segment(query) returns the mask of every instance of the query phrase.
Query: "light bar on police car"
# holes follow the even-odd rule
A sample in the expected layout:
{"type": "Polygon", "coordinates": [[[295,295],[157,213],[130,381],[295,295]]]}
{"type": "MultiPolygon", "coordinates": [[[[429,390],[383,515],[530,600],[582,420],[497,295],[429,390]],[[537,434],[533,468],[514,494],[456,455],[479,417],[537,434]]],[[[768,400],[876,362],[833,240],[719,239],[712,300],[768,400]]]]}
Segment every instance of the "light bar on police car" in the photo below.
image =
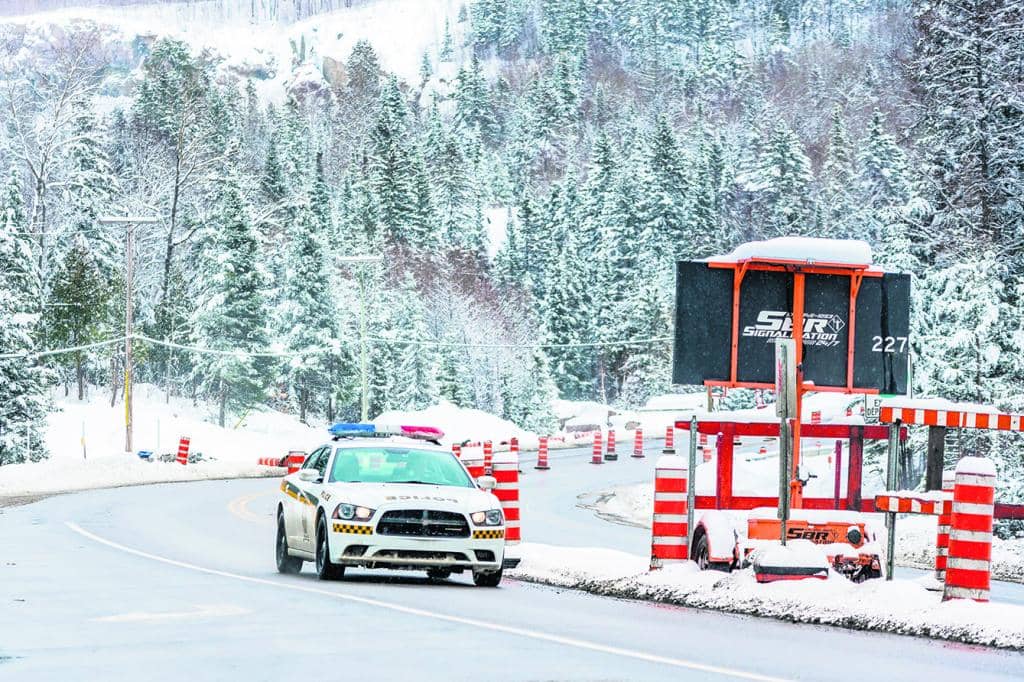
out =
{"type": "Polygon", "coordinates": [[[335,438],[372,437],[381,437],[398,436],[435,441],[439,441],[444,435],[443,431],[435,427],[411,425],[378,425],[362,423],[338,423],[331,426],[329,431],[335,438]]]}

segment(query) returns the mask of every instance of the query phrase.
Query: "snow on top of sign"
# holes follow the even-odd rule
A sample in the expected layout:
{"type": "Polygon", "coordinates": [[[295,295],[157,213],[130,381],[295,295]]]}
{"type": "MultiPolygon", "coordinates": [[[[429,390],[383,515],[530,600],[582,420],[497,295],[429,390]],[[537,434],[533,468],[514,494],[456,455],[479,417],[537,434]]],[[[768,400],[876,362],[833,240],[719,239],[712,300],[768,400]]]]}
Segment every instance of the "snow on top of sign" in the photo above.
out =
{"type": "Polygon", "coordinates": [[[803,237],[781,237],[768,240],[750,242],[737,246],[731,254],[708,259],[715,261],[738,261],[750,259],[779,259],[864,265],[871,265],[873,260],[872,250],[868,243],[860,240],[849,240],[803,237]]]}
{"type": "Polygon", "coordinates": [[[943,398],[917,398],[896,397],[883,400],[880,407],[922,410],[932,410],[954,412],[997,414],[999,410],[993,406],[971,403],[951,401],[943,398]]]}
{"type": "Polygon", "coordinates": [[[962,473],[996,477],[996,472],[994,462],[990,459],[982,457],[964,457],[957,462],[956,471],[957,475],[962,473]]]}

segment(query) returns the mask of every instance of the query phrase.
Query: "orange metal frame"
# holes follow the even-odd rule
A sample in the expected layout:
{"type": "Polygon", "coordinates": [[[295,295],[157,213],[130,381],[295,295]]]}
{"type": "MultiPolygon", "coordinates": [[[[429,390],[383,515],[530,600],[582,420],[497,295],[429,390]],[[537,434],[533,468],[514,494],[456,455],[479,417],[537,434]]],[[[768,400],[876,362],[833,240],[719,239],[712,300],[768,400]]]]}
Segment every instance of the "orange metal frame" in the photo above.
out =
{"type": "Polygon", "coordinates": [[[732,323],[730,381],[705,381],[705,386],[723,386],[729,388],[775,388],[774,384],[755,382],[742,382],[737,380],[740,292],[743,279],[748,271],[789,272],[794,278],[792,321],[792,337],[796,345],[797,383],[797,417],[791,421],[793,441],[792,447],[793,459],[791,482],[791,503],[794,508],[802,508],[802,488],[797,476],[800,458],[800,435],[802,395],[805,390],[849,393],[855,391],[877,395],[878,389],[856,389],[853,384],[853,377],[856,299],[864,277],[882,277],[884,273],[865,265],[804,261],[785,259],[752,258],[738,261],[708,261],[709,268],[733,269],[732,323]],[[804,384],[803,359],[803,324],[805,296],[805,278],[807,274],[851,277],[850,288],[846,385],[841,387],[818,387],[804,384]]]}

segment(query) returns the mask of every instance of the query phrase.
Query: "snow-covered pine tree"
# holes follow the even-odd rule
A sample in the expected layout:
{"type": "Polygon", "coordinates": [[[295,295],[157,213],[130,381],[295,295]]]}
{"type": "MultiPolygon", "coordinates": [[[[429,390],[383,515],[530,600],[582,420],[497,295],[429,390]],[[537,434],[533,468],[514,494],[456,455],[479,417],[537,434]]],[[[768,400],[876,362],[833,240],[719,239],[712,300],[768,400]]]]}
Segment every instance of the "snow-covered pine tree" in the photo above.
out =
{"type": "Polygon", "coordinates": [[[859,203],[863,209],[860,214],[860,222],[868,221],[867,226],[861,225],[862,231],[866,227],[870,238],[877,239],[887,225],[899,219],[899,211],[906,203],[909,197],[905,156],[893,137],[885,131],[882,113],[876,109],[873,114],[866,139],[858,156],[859,184],[859,203]]]}
{"type": "Polygon", "coordinates": [[[406,273],[398,293],[398,307],[394,314],[393,323],[400,340],[398,344],[398,362],[394,379],[394,406],[400,409],[413,410],[423,409],[437,403],[441,393],[437,381],[440,363],[439,353],[436,346],[425,344],[436,340],[430,337],[425,317],[425,309],[411,274],[406,273]]]}
{"type": "Polygon", "coordinates": [[[822,168],[823,182],[822,210],[823,224],[819,236],[843,238],[856,234],[856,224],[854,216],[857,211],[855,195],[855,163],[852,145],[848,135],[841,106],[837,104],[832,110],[827,154],[822,168]]]}
{"type": "Polygon", "coordinates": [[[937,248],[966,239],[983,240],[995,247],[1008,247],[1020,254],[1024,217],[1020,202],[1020,170],[1024,153],[1024,121],[1018,103],[1022,80],[1020,37],[1022,15],[1020,3],[1015,0],[914,1],[917,40],[913,72],[921,97],[922,148],[927,150],[928,197],[935,208],[934,223],[928,231],[936,237],[937,248]]]}
{"type": "Polygon", "coordinates": [[[412,239],[413,224],[417,210],[415,189],[413,182],[413,155],[408,128],[409,113],[396,76],[392,76],[383,89],[376,123],[371,134],[372,145],[371,168],[373,188],[379,207],[379,221],[386,240],[407,243],[412,239]]]}
{"type": "Polygon", "coordinates": [[[813,202],[812,188],[814,180],[809,159],[804,152],[799,140],[782,118],[777,118],[769,131],[760,153],[759,164],[759,183],[764,204],[767,234],[776,236],[809,234],[812,228],[813,202]]]}
{"type": "MultiPolygon", "coordinates": [[[[621,381],[621,394],[619,400],[623,405],[633,407],[644,405],[652,396],[667,392],[671,386],[671,345],[668,341],[625,347],[619,370],[621,381]]],[[[649,278],[641,282],[639,288],[631,291],[619,309],[619,324],[615,327],[621,339],[647,339],[671,336],[672,323],[660,289],[656,282],[649,278]]]]}
{"type": "Polygon", "coordinates": [[[545,353],[539,348],[530,349],[507,368],[502,384],[502,417],[526,430],[543,436],[555,432],[559,426],[553,410],[553,403],[558,397],[558,391],[552,378],[545,353]]]}
{"type": "MultiPolygon", "coordinates": [[[[32,334],[39,319],[40,283],[26,228],[25,213],[17,174],[13,169],[0,200],[0,329],[0,354],[28,353],[37,350],[32,334]]],[[[47,391],[51,376],[36,359],[22,357],[0,358],[0,465],[44,459],[49,456],[45,441],[46,417],[49,407],[47,391]]]]}
{"type": "MultiPolygon", "coordinates": [[[[330,347],[338,344],[336,312],[331,297],[333,291],[331,274],[316,215],[309,201],[303,201],[294,207],[292,221],[288,233],[287,274],[280,314],[281,337],[289,351],[296,353],[330,347]]],[[[295,355],[289,359],[286,374],[292,399],[298,408],[300,421],[307,423],[309,413],[328,404],[332,391],[327,361],[332,353],[313,352],[307,355],[295,355]]]]}
{"type": "MultiPolygon", "coordinates": [[[[197,371],[204,392],[216,400],[218,407],[218,424],[225,426],[228,410],[244,410],[264,402],[273,364],[270,359],[245,353],[266,351],[269,345],[267,328],[266,279],[262,269],[262,256],[243,193],[241,177],[234,163],[229,162],[216,186],[215,239],[217,270],[198,312],[199,337],[202,346],[227,353],[205,355],[198,363],[197,371]]],[[[233,162],[238,156],[237,142],[233,142],[226,156],[233,162]]]]}

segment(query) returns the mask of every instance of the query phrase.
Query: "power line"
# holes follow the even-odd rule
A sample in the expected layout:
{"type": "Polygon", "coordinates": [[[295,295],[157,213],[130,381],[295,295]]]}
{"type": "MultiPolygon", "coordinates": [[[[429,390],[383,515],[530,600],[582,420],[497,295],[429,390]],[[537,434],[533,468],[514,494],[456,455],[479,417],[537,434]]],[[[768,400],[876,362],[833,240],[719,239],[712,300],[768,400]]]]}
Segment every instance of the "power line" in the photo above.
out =
{"type": "MultiPolygon", "coordinates": [[[[296,351],[251,351],[207,348],[151,338],[144,335],[133,334],[128,337],[121,337],[78,346],[48,350],[0,354],[0,359],[32,359],[72,353],[122,343],[129,337],[133,340],[167,348],[204,354],[224,356],[277,358],[300,357],[336,352],[341,349],[337,346],[325,346],[296,351]]],[[[369,343],[424,347],[445,347],[486,349],[559,348],[583,348],[640,346],[671,342],[674,338],[667,336],[638,339],[560,344],[524,343],[486,344],[433,341],[418,341],[372,337],[366,339],[369,343]]]]}

